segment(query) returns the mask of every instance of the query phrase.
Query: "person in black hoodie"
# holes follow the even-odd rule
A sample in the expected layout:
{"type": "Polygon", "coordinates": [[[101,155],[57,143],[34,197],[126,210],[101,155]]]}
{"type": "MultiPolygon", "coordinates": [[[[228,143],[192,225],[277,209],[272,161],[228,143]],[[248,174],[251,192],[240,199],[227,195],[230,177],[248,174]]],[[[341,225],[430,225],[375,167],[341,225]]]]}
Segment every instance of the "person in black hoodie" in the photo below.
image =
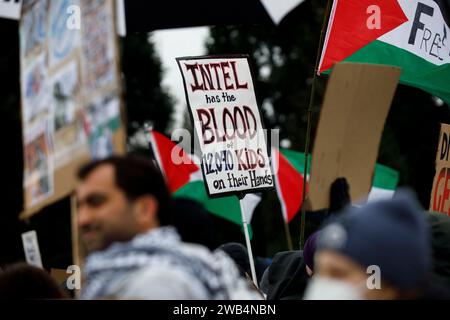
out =
{"type": "MultiPolygon", "coordinates": [[[[266,270],[261,281],[261,288],[267,296],[267,300],[301,300],[310,277],[313,273],[314,267],[314,260],[313,260],[318,232],[314,231],[309,237],[305,243],[304,250],[299,250],[280,252],[274,256],[272,264],[266,270]]],[[[332,184],[330,190],[330,208],[308,214],[316,219],[315,223],[320,226],[325,221],[329,218],[335,215],[342,209],[351,203],[348,183],[345,178],[338,178],[332,184]]]]}

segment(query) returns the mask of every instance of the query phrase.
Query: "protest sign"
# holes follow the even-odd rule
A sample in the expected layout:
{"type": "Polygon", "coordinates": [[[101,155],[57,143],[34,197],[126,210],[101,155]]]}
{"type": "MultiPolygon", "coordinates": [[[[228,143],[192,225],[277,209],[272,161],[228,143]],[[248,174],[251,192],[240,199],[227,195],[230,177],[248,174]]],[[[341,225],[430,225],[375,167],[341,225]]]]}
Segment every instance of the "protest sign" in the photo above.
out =
{"type": "Polygon", "coordinates": [[[36,231],[30,231],[22,234],[22,238],[23,246],[27,263],[31,265],[36,267],[43,268],[41,257],[36,231]]]}
{"type": "Polygon", "coordinates": [[[440,136],[436,158],[436,173],[433,182],[430,203],[430,211],[441,212],[450,215],[450,203],[449,199],[450,193],[450,187],[448,183],[450,179],[450,163],[449,159],[450,143],[450,125],[446,124],[441,124],[440,136]]]}
{"type": "Polygon", "coordinates": [[[274,181],[264,127],[257,103],[254,85],[247,55],[235,55],[233,56],[209,56],[176,58],[183,78],[187,102],[190,112],[191,119],[199,142],[202,155],[202,170],[205,186],[209,197],[220,197],[234,194],[238,196],[240,200],[241,214],[253,281],[257,287],[256,275],[243,200],[244,194],[257,192],[274,187],[274,181]]]}
{"type": "Polygon", "coordinates": [[[125,132],[122,119],[123,107],[118,42],[115,19],[115,1],[101,0],[70,0],[58,1],[40,0],[38,1],[24,1],[19,29],[20,35],[21,91],[22,124],[24,140],[24,210],[21,215],[21,219],[26,219],[46,206],[67,196],[73,191],[76,183],[76,170],[87,161],[125,152],[125,132]],[[84,25],[81,29],[81,18],[84,25]]]}
{"type": "Polygon", "coordinates": [[[210,197],[249,193],[273,188],[274,182],[264,129],[256,98],[252,76],[247,56],[242,56],[198,57],[176,58],[183,78],[187,101],[197,137],[199,141],[202,154],[202,170],[206,187],[210,197]]]}
{"type": "Polygon", "coordinates": [[[399,68],[386,66],[348,63],[337,64],[334,69],[329,80],[321,112],[312,155],[312,161],[309,200],[310,209],[317,210],[329,207],[330,186],[338,177],[345,177],[349,183],[351,200],[355,202],[359,201],[367,197],[371,189],[373,176],[380,142],[386,118],[397,86],[401,71],[399,68]]]}

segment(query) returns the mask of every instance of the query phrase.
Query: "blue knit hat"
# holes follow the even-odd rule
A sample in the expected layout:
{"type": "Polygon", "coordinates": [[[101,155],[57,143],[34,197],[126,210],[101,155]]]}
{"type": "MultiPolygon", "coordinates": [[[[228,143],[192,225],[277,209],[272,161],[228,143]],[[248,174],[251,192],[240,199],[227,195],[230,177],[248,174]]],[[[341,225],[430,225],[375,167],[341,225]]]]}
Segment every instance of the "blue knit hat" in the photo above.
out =
{"type": "Polygon", "coordinates": [[[418,288],[425,283],[431,270],[431,248],[429,230],[424,212],[415,197],[409,191],[403,190],[398,192],[392,200],[384,200],[370,203],[358,208],[347,208],[344,213],[325,226],[317,241],[317,251],[324,249],[331,249],[339,252],[357,262],[364,267],[375,265],[380,267],[382,279],[401,289],[407,290],[418,288]]]}

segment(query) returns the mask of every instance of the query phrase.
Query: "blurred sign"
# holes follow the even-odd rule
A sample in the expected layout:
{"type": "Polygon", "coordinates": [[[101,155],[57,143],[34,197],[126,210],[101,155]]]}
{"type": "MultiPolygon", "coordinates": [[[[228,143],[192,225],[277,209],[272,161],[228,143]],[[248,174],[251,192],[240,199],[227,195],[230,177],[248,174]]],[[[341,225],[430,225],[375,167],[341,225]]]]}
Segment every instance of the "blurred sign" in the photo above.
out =
{"type": "Polygon", "coordinates": [[[23,246],[27,263],[33,266],[40,267],[38,268],[43,268],[38,242],[36,231],[30,231],[22,234],[22,238],[23,246]]]}
{"type": "Polygon", "coordinates": [[[446,124],[441,124],[440,136],[436,158],[436,173],[433,182],[430,203],[430,211],[441,212],[450,215],[450,187],[449,183],[450,177],[450,161],[449,157],[450,149],[450,125],[446,124]]]}
{"type": "Polygon", "coordinates": [[[20,17],[22,4],[22,0],[0,0],[0,18],[4,18],[18,20],[20,17]]]}
{"type": "Polygon", "coordinates": [[[203,57],[177,58],[178,63],[183,77],[187,100],[196,133],[199,140],[202,153],[202,168],[205,183],[209,196],[222,196],[231,194],[248,193],[273,187],[274,183],[263,126],[256,99],[253,81],[247,56],[211,56],[203,57]]]}
{"type": "Polygon", "coordinates": [[[75,174],[80,165],[92,159],[102,158],[125,150],[125,138],[121,120],[122,92],[120,73],[120,56],[117,44],[115,1],[103,0],[64,0],[58,1],[40,0],[24,2],[20,27],[21,93],[22,121],[24,141],[24,177],[23,181],[25,208],[21,218],[27,218],[47,205],[67,196],[73,191],[76,183],[75,174]],[[82,29],[77,21],[82,16],[82,29]]]}

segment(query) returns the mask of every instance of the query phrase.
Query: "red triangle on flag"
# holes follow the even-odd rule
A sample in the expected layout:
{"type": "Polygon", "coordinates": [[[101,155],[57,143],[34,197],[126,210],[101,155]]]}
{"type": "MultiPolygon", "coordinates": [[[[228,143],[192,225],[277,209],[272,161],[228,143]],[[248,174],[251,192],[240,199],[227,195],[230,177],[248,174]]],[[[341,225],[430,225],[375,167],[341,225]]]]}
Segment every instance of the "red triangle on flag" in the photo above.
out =
{"type": "Polygon", "coordinates": [[[162,134],[152,130],[150,131],[151,141],[151,146],[155,155],[155,157],[165,177],[169,189],[172,194],[190,181],[191,174],[200,170],[198,165],[195,164],[192,157],[191,157],[180,147],[162,134]]]}
{"type": "Polygon", "coordinates": [[[403,11],[397,0],[334,0],[333,7],[330,17],[318,73],[328,70],[335,64],[344,60],[360,49],[409,20],[403,11]],[[379,17],[380,25],[374,24],[374,17],[379,17]]]}
{"type": "Polygon", "coordinates": [[[303,197],[303,188],[304,178],[302,174],[295,169],[295,168],[282,153],[277,150],[273,149],[273,157],[278,158],[278,170],[275,175],[275,179],[278,196],[281,204],[284,219],[288,222],[292,220],[301,208],[303,197]]]}

